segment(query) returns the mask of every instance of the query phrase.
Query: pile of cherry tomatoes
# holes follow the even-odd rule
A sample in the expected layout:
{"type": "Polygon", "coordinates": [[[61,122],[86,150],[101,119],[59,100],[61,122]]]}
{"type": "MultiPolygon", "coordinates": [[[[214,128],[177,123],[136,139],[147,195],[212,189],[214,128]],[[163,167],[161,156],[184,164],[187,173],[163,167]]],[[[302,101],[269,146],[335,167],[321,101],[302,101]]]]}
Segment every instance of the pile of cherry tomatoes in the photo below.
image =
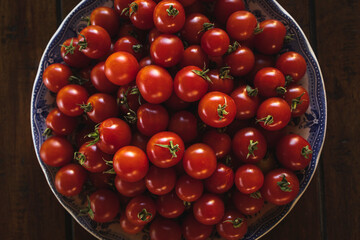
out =
{"type": "Polygon", "coordinates": [[[226,239],[241,239],[247,232],[247,216],[258,213],[266,201],[271,204],[282,205],[290,203],[299,193],[299,180],[294,172],[304,170],[312,158],[311,145],[297,134],[287,134],[285,129],[291,119],[303,115],[309,105],[308,91],[298,84],[306,72],[306,61],[297,52],[282,52],[283,46],[291,37],[287,36],[285,26],[279,21],[272,19],[259,22],[253,14],[246,10],[242,0],[162,0],[114,0],[114,8],[102,7],[96,8],[88,19],[89,24],[76,37],[66,40],[61,47],[62,63],[55,63],[47,67],[43,74],[43,84],[56,95],[56,106],[46,118],[47,130],[43,133],[49,136],[39,151],[43,162],[50,166],[59,168],[55,177],[55,187],[60,194],[71,197],[86,192],[82,212],[89,215],[96,223],[118,221],[124,232],[132,235],[146,230],[152,240],[206,239],[217,234],[226,239]]]}

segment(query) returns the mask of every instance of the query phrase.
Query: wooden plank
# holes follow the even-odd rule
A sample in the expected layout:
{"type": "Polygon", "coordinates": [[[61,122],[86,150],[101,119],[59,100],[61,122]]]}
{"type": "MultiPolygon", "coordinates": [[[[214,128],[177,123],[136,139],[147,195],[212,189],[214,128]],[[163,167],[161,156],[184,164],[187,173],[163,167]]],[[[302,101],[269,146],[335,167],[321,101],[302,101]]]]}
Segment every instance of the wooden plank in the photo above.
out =
{"type": "Polygon", "coordinates": [[[0,107],[0,130],[1,134],[0,143],[1,148],[0,155],[0,191],[2,195],[0,202],[1,206],[0,211],[0,224],[1,228],[0,239],[55,239],[65,239],[64,222],[64,210],[50,191],[36,158],[31,137],[30,124],[30,102],[32,87],[41,55],[46,45],[56,28],[55,1],[47,1],[45,5],[43,1],[22,1],[20,5],[18,1],[2,0],[0,4],[1,13],[0,30],[0,70],[1,74],[0,89],[0,96],[3,101],[0,107]]]}

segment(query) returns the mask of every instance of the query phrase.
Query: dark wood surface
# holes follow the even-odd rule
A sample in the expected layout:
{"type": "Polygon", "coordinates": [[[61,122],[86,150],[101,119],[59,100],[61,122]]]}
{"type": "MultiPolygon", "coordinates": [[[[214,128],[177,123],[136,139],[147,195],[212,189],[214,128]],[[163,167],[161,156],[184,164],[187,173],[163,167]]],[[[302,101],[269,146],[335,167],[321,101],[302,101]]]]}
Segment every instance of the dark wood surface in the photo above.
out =
{"type": "MultiPolygon", "coordinates": [[[[336,240],[340,239],[355,240],[360,239],[360,163],[359,159],[360,153],[360,130],[359,112],[360,106],[360,13],[360,2],[356,0],[339,1],[335,0],[279,0],[281,4],[297,21],[305,32],[318,56],[326,86],[328,105],[328,124],[326,140],[319,167],[308,189],[290,214],[273,230],[262,239],[276,239],[283,240],[294,239],[305,240],[330,239],[336,240]]],[[[29,116],[31,91],[40,58],[47,43],[61,21],[78,2],[77,0],[56,0],[44,1],[38,0],[26,1],[0,0],[0,71],[1,75],[0,86],[1,103],[0,108],[0,183],[0,239],[55,239],[80,240],[93,238],[75,222],[71,218],[59,204],[48,187],[35,155],[31,138],[29,116]]]]}

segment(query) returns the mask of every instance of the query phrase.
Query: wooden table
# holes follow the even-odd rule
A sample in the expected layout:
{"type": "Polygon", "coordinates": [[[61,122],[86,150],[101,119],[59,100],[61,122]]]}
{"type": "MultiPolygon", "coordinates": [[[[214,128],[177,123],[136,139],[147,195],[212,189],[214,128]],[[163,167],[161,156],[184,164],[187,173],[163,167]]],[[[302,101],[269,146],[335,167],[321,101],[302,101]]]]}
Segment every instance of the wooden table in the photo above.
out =
{"type": "MultiPolygon", "coordinates": [[[[305,240],[332,239],[360,240],[360,176],[359,172],[360,164],[359,158],[360,154],[359,114],[360,104],[360,2],[356,0],[341,1],[335,0],[280,0],[280,2],[298,22],[308,37],[318,57],[323,73],[327,91],[328,103],[328,124],[327,137],[319,167],[308,189],[290,214],[276,228],[263,238],[284,240],[293,239],[305,240]]],[[[0,50],[0,94],[2,101],[0,105],[0,147],[0,193],[0,239],[55,239],[66,239],[70,240],[93,239],[89,234],[73,221],[53,196],[47,184],[36,159],[31,138],[29,116],[31,91],[40,58],[47,43],[61,21],[72,8],[77,4],[78,0],[54,0],[50,1],[32,0],[22,1],[0,0],[0,35],[1,39],[0,50]]]]}

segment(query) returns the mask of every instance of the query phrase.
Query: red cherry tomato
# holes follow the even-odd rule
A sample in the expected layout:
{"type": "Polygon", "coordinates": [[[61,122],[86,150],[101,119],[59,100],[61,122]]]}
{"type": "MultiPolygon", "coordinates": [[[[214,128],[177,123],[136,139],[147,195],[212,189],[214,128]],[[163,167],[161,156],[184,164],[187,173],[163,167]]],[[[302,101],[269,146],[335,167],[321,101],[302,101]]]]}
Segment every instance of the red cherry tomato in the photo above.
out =
{"type": "Polygon", "coordinates": [[[166,218],[176,218],[180,216],[185,210],[185,206],[183,201],[179,199],[175,193],[176,192],[172,192],[165,195],[159,196],[156,201],[157,211],[160,215],[166,218]]]}
{"type": "Polygon", "coordinates": [[[131,234],[135,234],[141,232],[143,228],[143,226],[139,226],[132,223],[128,220],[125,214],[122,214],[120,218],[120,226],[122,230],[126,233],[131,234]]]}
{"type": "Polygon", "coordinates": [[[243,237],[246,233],[248,228],[246,218],[236,210],[226,210],[225,214],[220,223],[219,222],[216,226],[217,231],[221,237],[227,240],[229,240],[242,239],[243,237]]]}
{"type": "Polygon", "coordinates": [[[143,193],[146,189],[144,179],[139,180],[141,181],[133,182],[129,182],[122,180],[118,175],[117,177],[116,175],[114,184],[118,192],[122,195],[128,197],[134,197],[139,195],[143,193]]]}
{"type": "Polygon", "coordinates": [[[144,101],[137,87],[135,82],[131,82],[130,84],[124,85],[119,88],[117,92],[117,101],[120,108],[120,112],[125,115],[132,111],[136,112],[140,106],[144,101]]]}
{"type": "Polygon", "coordinates": [[[230,94],[234,87],[234,82],[233,77],[229,74],[230,70],[229,69],[225,67],[226,68],[220,68],[220,70],[215,69],[210,71],[208,75],[212,83],[212,84],[209,85],[209,91],[218,91],[226,94],[230,94]]]}
{"type": "Polygon", "coordinates": [[[185,21],[185,11],[182,5],[178,1],[174,0],[163,0],[157,4],[154,10],[153,19],[155,26],[160,32],[167,33],[175,33],[179,31],[183,28],[185,21]]]}
{"type": "Polygon", "coordinates": [[[44,70],[43,77],[43,82],[46,87],[51,91],[55,93],[56,93],[65,86],[69,84],[70,84],[69,79],[72,75],[71,69],[67,66],[63,64],[57,63],[55,63],[50,65],[44,70]]]}
{"type": "Polygon", "coordinates": [[[198,136],[197,125],[197,120],[195,116],[190,112],[186,111],[181,111],[176,113],[171,117],[169,125],[168,130],[178,134],[185,143],[189,143],[193,141],[198,136]]]}
{"type": "Polygon", "coordinates": [[[305,75],[306,69],[306,62],[303,56],[298,53],[290,51],[283,54],[277,59],[276,64],[276,68],[277,68],[286,76],[287,82],[298,82],[305,75]]]}
{"type": "Polygon", "coordinates": [[[156,214],[156,206],[154,202],[150,197],[144,195],[140,195],[131,199],[127,206],[125,211],[127,219],[133,224],[137,226],[141,226],[145,225],[150,222],[155,218],[156,214]]]}
{"type": "Polygon", "coordinates": [[[176,173],[174,168],[160,168],[153,166],[151,166],[146,176],[145,177],[145,184],[148,190],[152,193],[158,195],[164,195],[170,192],[171,192],[175,185],[176,179],[176,173]]]}
{"type": "Polygon", "coordinates": [[[181,240],[181,229],[178,223],[174,221],[169,219],[165,219],[161,217],[157,217],[151,224],[150,226],[149,233],[151,240],[170,240],[168,239],[175,240],[181,240]]]}
{"type": "Polygon", "coordinates": [[[148,34],[148,42],[150,45],[154,42],[156,38],[163,34],[164,33],[160,32],[156,27],[152,29],[151,29],[148,34]]]}
{"type": "Polygon", "coordinates": [[[234,76],[243,76],[249,73],[253,67],[255,62],[255,58],[253,53],[249,48],[244,46],[239,46],[241,47],[237,47],[235,51],[226,56],[224,60],[226,65],[230,67],[230,74],[234,76]]]}
{"type": "Polygon", "coordinates": [[[183,68],[187,66],[195,66],[201,68],[207,67],[209,63],[209,60],[207,56],[200,46],[198,45],[192,45],[185,49],[183,56],[180,63],[180,67],[183,68]]]}
{"type": "Polygon", "coordinates": [[[56,102],[58,107],[61,112],[68,116],[74,117],[75,116],[79,116],[84,112],[80,105],[86,103],[86,102],[88,98],[88,94],[85,88],[81,86],[72,84],[71,85],[67,85],[61,89],[58,93],[56,98],[56,102]]]}
{"type": "Polygon", "coordinates": [[[238,168],[235,174],[235,184],[238,190],[243,193],[245,194],[249,194],[253,193],[257,191],[262,187],[264,180],[264,176],[262,172],[257,166],[250,164],[245,164],[238,168]]]}
{"type": "Polygon", "coordinates": [[[88,117],[95,123],[99,123],[109,118],[116,117],[118,114],[118,108],[116,100],[113,96],[103,93],[96,93],[88,98],[87,103],[81,105],[81,108],[86,112],[88,117]]]}
{"type": "Polygon", "coordinates": [[[201,46],[205,53],[212,57],[220,56],[224,55],[227,51],[229,47],[230,41],[230,39],[227,33],[223,30],[219,28],[212,28],[204,33],[201,38],[201,46]]]}
{"type": "Polygon", "coordinates": [[[181,35],[187,43],[191,45],[194,44],[200,44],[200,40],[204,32],[203,30],[205,22],[206,23],[210,24],[210,20],[204,15],[200,13],[193,13],[187,16],[185,21],[184,26],[181,32],[181,35]]]}
{"type": "Polygon", "coordinates": [[[153,13],[156,6],[155,2],[151,0],[134,0],[129,6],[129,11],[128,13],[130,17],[130,19],[133,25],[137,28],[144,30],[148,30],[152,28],[153,28],[154,24],[153,19],[153,13]]]}
{"type": "Polygon", "coordinates": [[[199,223],[194,217],[191,213],[186,216],[184,221],[182,223],[182,233],[185,240],[204,240],[208,239],[211,235],[213,230],[213,226],[211,225],[205,225],[201,223],[199,223]]]}
{"type": "Polygon", "coordinates": [[[106,161],[112,161],[112,155],[106,154],[101,151],[97,146],[98,145],[89,145],[89,143],[84,143],[76,153],[75,152],[74,159],[76,160],[87,170],[91,172],[103,172],[109,168],[109,167],[106,163],[106,161]]]}
{"type": "Polygon", "coordinates": [[[291,109],[291,116],[294,117],[298,117],[304,114],[308,108],[310,103],[308,91],[303,87],[299,85],[295,85],[293,84],[287,87],[287,91],[284,95],[284,98],[286,102],[290,105],[291,109]]]}
{"type": "Polygon", "coordinates": [[[119,19],[118,15],[114,9],[107,7],[99,7],[95,9],[91,12],[90,19],[90,24],[92,25],[96,25],[102,27],[108,32],[110,36],[114,36],[118,33],[119,27],[119,19]]]}
{"type": "Polygon", "coordinates": [[[56,167],[60,167],[70,163],[73,158],[74,152],[73,148],[70,142],[68,141],[64,138],[55,136],[48,139],[41,145],[40,152],[40,157],[44,163],[50,166],[56,167]]]}
{"type": "Polygon", "coordinates": [[[154,65],[154,63],[151,58],[150,56],[146,57],[145,57],[140,60],[139,64],[140,68],[142,68],[149,65],[154,65]]]}
{"type": "Polygon", "coordinates": [[[54,108],[48,115],[46,118],[46,124],[47,128],[44,133],[46,135],[52,134],[53,133],[57,135],[68,135],[74,131],[77,125],[77,118],[71,117],[68,116],[62,113],[58,108],[54,108]]]}
{"type": "Polygon", "coordinates": [[[235,102],[236,106],[236,119],[243,120],[253,118],[256,114],[258,107],[260,103],[260,99],[257,94],[257,91],[249,86],[250,85],[243,85],[241,86],[240,86],[236,89],[230,95],[235,102]]]}
{"type": "Polygon", "coordinates": [[[178,178],[178,179],[176,183],[175,190],[178,197],[182,200],[188,202],[193,202],[200,198],[202,196],[203,190],[204,188],[203,183],[201,180],[195,179],[185,174],[178,178]]]}
{"type": "Polygon", "coordinates": [[[128,16],[126,16],[125,11],[123,14],[124,9],[128,8],[129,6],[132,2],[132,0],[114,0],[114,9],[121,18],[125,20],[126,19],[128,19],[128,16]]]}
{"type": "Polygon", "coordinates": [[[137,127],[140,133],[141,133],[146,136],[151,136],[159,132],[166,130],[167,127],[169,122],[169,116],[166,110],[163,106],[147,103],[140,106],[137,112],[137,127]]]}
{"type": "Polygon", "coordinates": [[[277,69],[275,68],[267,67],[258,71],[254,79],[254,85],[258,90],[260,95],[267,98],[271,97],[275,97],[280,94],[284,94],[286,92],[285,85],[285,78],[283,74],[277,69]]]}
{"type": "Polygon", "coordinates": [[[150,48],[150,54],[152,59],[156,64],[161,66],[164,67],[170,67],[174,66],[178,63],[179,63],[182,58],[184,51],[184,47],[182,41],[177,36],[169,34],[163,34],[159,36],[158,36],[151,45],[150,48]]]}
{"type": "Polygon", "coordinates": [[[91,218],[93,220],[100,223],[113,221],[112,220],[115,218],[119,211],[120,205],[118,195],[113,192],[107,189],[100,189],[90,195],[89,199],[90,203],[90,208],[88,214],[91,218]]]}
{"type": "Polygon", "coordinates": [[[260,192],[256,192],[252,194],[244,194],[238,191],[234,191],[232,195],[232,202],[236,208],[239,212],[245,215],[253,215],[257,213],[261,210],[264,205],[264,200],[260,192]]]}
{"type": "Polygon", "coordinates": [[[278,53],[281,49],[283,45],[284,40],[286,33],[286,29],[284,25],[284,24],[277,20],[272,19],[268,19],[260,23],[259,28],[262,30],[257,34],[255,34],[254,40],[254,44],[257,51],[264,54],[268,54],[269,55],[278,53]]]}
{"type": "Polygon", "coordinates": [[[135,38],[131,36],[125,36],[119,39],[115,42],[113,52],[117,52],[121,51],[130,53],[131,54],[138,60],[139,60],[142,58],[144,50],[143,48],[144,48],[142,44],[135,38]]]}
{"type": "Polygon", "coordinates": [[[255,58],[255,62],[253,67],[251,71],[245,76],[244,77],[249,84],[252,85],[253,85],[253,81],[257,72],[262,69],[266,67],[275,67],[275,59],[273,55],[267,55],[256,53],[254,54],[255,58]]]}
{"type": "Polygon", "coordinates": [[[230,152],[231,148],[231,139],[229,135],[225,133],[221,133],[216,130],[209,130],[204,134],[201,141],[211,147],[214,151],[217,158],[219,159],[225,157],[230,152]]]}
{"type": "Polygon", "coordinates": [[[223,200],[216,195],[212,194],[204,194],[201,198],[196,201],[193,206],[193,211],[195,219],[201,223],[207,225],[214,225],[220,222],[224,215],[224,211],[225,211],[223,200]]]}
{"type": "Polygon", "coordinates": [[[87,177],[86,175],[86,171],[81,166],[74,164],[69,164],[64,166],[56,173],[54,182],[56,190],[61,194],[65,196],[74,196],[79,194],[82,190],[82,188],[85,182],[87,177]]]}
{"type": "Polygon", "coordinates": [[[221,163],[218,163],[217,167],[214,173],[208,178],[204,180],[205,187],[209,192],[217,194],[221,194],[226,192],[231,189],[234,183],[234,174],[233,170],[229,167],[221,163]]]}
{"type": "Polygon", "coordinates": [[[218,0],[215,5],[214,10],[214,14],[217,22],[218,22],[223,25],[225,25],[227,21],[231,14],[237,11],[245,10],[245,5],[243,1],[244,0],[218,0]]]}
{"type": "Polygon", "coordinates": [[[228,33],[231,38],[238,41],[242,41],[250,39],[253,35],[255,29],[257,25],[257,21],[255,16],[250,12],[246,11],[237,11],[233,13],[232,13],[229,17],[226,24],[226,29],[228,33]]]}
{"type": "Polygon", "coordinates": [[[108,80],[105,74],[105,62],[100,62],[92,68],[90,78],[92,84],[96,89],[97,90],[104,93],[111,93],[115,92],[118,88],[119,87],[108,80]]]}
{"type": "Polygon", "coordinates": [[[91,59],[86,56],[79,50],[80,46],[78,44],[79,40],[76,38],[68,38],[61,46],[61,56],[65,63],[72,67],[78,68],[82,68],[87,67],[90,63],[91,59]]]}
{"type": "Polygon", "coordinates": [[[81,31],[78,37],[78,41],[79,39],[78,45],[80,46],[79,50],[88,57],[94,59],[99,59],[104,57],[109,53],[111,46],[111,39],[108,32],[103,28],[99,26],[93,25],[85,28],[81,31]]]}
{"type": "Polygon", "coordinates": [[[257,111],[257,122],[259,122],[260,126],[267,130],[273,131],[282,129],[283,128],[289,123],[291,116],[291,112],[290,107],[285,100],[275,97],[274,98],[270,98],[262,102],[259,107],[257,111]]]}

